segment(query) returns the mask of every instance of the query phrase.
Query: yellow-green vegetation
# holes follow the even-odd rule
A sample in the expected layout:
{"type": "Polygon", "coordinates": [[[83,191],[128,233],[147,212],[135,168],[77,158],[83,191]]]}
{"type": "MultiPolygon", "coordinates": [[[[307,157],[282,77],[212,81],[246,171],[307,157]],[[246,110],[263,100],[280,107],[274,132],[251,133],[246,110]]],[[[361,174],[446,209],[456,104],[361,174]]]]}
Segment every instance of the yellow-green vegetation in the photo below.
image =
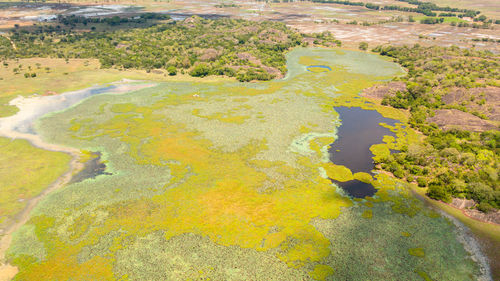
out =
{"type": "Polygon", "coordinates": [[[424,281],[432,281],[432,280],[428,275],[426,272],[419,270],[416,271],[418,275],[424,279],[424,281]]]}
{"type": "Polygon", "coordinates": [[[352,172],[346,167],[341,165],[337,165],[330,163],[326,163],[322,166],[325,171],[326,171],[326,175],[330,178],[337,181],[344,182],[349,181],[354,179],[352,172]]]}
{"type": "Polygon", "coordinates": [[[46,188],[67,170],[71,157],[64,153],[48,151],[33,147],[28,141],[22,140],[13,140],[6,138],[0,138],[0,184],[1,188],[0,199],[0,225],[13,217],[17,213],[23,209],[27,201],[39,194],[42,190],[46,188]]]}
{"type": "Polygon", "coordinates": [[[334,269],[327,265],[323,265],[322,264],[315,266],[314,270],[310,273],[311,277],[316,280],[326,280],[326,278],[334,273],[334,269]]]}
{"type": "Polygon", "coordinates": [[[244,123],[246,119],[247,119],[251,116],[241,115],[234,115],[235,111],[236,110],[230,110],[227,112],[221,113],[223,112],[219,112],[209,115],[203,115],[200,113],[200,109],[193,109],[192,113],[193,115],[201,118],[205,118],[209,120],[218,120],[222,122],[224,122],[240,124],[244,123]]]}
{"type": "Polygon", "coordinates": [[[367,173],[362,172],[358,172],[353,175],[353,178],[362,182],[369,183],[371,183],[373,179],[371,175],[367,173]]]}
{"type": "Polygon", "coordinates": [[[454,236],[451,225],[441,218],[433,218],[401,181],[384,174],[354,174],[345,167],[325,161],[325,150],[336,136],[338,117],[331,105],[353,103],[374,109],[380,107],[356,96],[363,87],[370,86],[399,72],[399,68],[373,55],[346,51],[339,54],[326,50],[298,49],[288,56],[290,75],[284,80],[262,83],[163,83],[155,87],[120,96],[106,95],[95,96],[74,107],[42,119],[39,128],[47,140],[90,151],[100,151],[112,174],[72,184],[49,196],[34,210],[31,220],[15,235],[8,257],[20,269],[17,280],[99,279],[158,280],[212,279],[223,280],[240,278],[282,280],[315,279],[366,280],[369,273],[374,281],[399,278],[416,279],[419,275],[414,271],[420,267],[431,275],[453,280],[468,280],[477,273],[477,267],[454,236]],[[355,202],[336,189],[330,178],[369,180],[379,190],[375,197],[355,202]],[[307,72],[299,57],[313,57],[323,64],[334,65],[335,71],[320,73],[307,72]],[[432,245],[426,259],[400,257],[401,249],[415,248],[420,245],[432,245]],[[355,247],[352,243],[377,239],[377,242],[355,247]],[[401,231],[416,233],[411,239],[402,239],[401,231]],[[446,264],[451,270],[436,268],[434,264],[446,264]],[[346,272],[347,264],[353,261],[353,270],[346,272]],[[456,254],[452,256],[445,253],[451,247],[456,254]],[[371,262],[380,264],[380,268],[371,267],[371,262]],[[439,233],[429,237],[426,232],[439,233]]]}
{"type": "Polygon", "coordinates": [[[494,224],[482,222],[471,218],[467,216],[459,209],[453,207],[440,201],[433,200],[425,196],[426,189],[419,188],[415,185],[410,185],[412,190],[424,198],[426,198],[426,202],[433,205],[451,215],[459,220],[468,227],[475,233],[479,236],[485,236],[492,241],[496,243],[500,243],[500,226],[494,224]]]}
{"type": "Polygon", "coordinates": [[[367,219],[371,219],[373,216],[373,211],[371,210],[366,210],[362,213],[362,217],[367,219]]]}
{"type": "Polygon", "coordinates": [[[424,257],[425,255],[424,249],[422,248],[410,248],[409,250],[408,248],[408,253],[413,256],[420,257],[424,257]]]}
{"type": "Polygon", "coordinates": [[[464,214],[461,210],[439,201],[428,198],[425,194],[426,190],[422,188],[419,188],[415,185],[410,185],[413,191],[421,196],[428,203],[443,211],[457,219],[471,230],[486,246],[484,250],[489,257],[490,257],[492,270],[495,278],[497,278],[500,270],[500,263],[494,258],[498,256],[500,245],[500,226],[497,225],[476,220],[464,214]]]}

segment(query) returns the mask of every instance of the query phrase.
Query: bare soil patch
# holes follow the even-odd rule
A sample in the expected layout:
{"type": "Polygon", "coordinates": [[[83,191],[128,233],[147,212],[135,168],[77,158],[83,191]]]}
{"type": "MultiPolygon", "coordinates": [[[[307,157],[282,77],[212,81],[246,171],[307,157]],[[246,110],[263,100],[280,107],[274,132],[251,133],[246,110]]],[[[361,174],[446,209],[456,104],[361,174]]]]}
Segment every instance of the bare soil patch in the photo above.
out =
{"type": "Polygon", "coordinates": [[[440,109],[435,111],[435,115],[426,120],[431,123],[436,123],[440,128],[444,130],[457,129],[464,130],[477,131],[498,130],[498,127],[494,125],[488,120],[484,120],[472,114],[464,112],[459,110],[453,109],[440,109]]]}
{"type": "Polygon", "coordinates": [[[13,266],[9,264],[0,264],[0,281],[8,281],[12,279],[16,275],[18,271],[17,267],[13,266]]]}
{"type": "Polygon", "coordinates": [[[378,85],[365,89],[361,94],[361,96],[376,99],[383,99],[385,96],[390,95],[394,95],[397,91],[401,91],[402,92],[406,90],[406,83],[404,82],[398,81],[394,81],[386,84],[378,85]]]}
{"type": "Polygon", "coordinates": [[[490,223],[500,224],[500,210],[493,211],[486,213],[480,211],[472,208],[476,206],[475,200],[457,198],[453,198],[453,199],[450,205],[456,208],[461,210],[466,215],[477,220],[490,223]]]}
{"type": "Polygon", "coordinates": [[[446,94],[442,99],[443,102],[448,105],[464,105],[469,111],[473,112],[475,111],[483,114],[491,120],[500,121],[500,88],[494,87],[483,87],[481,88],[473,88],[469,89],[459,88],[451,89],[450,93],[446,94]]]}

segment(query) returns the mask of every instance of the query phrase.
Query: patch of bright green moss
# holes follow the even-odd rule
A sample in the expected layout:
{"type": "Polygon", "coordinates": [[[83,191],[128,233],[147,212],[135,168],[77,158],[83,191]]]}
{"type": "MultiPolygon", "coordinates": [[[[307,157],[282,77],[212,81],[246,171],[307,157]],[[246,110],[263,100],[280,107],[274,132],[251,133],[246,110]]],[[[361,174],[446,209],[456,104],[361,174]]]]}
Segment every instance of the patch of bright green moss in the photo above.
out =
{"type": "Polygon", "coordinates": [[[408,253],[413,256],[420,257],[425,257],[425,253],[423,248],[410,248],[409,250],[408,248],[408,253]]]}

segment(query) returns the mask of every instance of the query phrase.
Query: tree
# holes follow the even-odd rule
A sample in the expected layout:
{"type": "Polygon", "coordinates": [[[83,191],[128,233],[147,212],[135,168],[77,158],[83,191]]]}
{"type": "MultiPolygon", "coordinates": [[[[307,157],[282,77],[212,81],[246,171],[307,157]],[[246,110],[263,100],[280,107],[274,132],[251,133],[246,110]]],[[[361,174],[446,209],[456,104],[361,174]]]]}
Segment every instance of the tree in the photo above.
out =
{"type": "Polygon", "coordinates": [[[418,177],[417,179],[417,183],[419,187],[425,187],[427,186],[427,182],[425,178],[421,177],[418,177]]]}
{"type": "Polygon", "coordinates": [[[480,211],[486,213],[491,211],[494,210],[494,207],[489,204],[490,203],[484,202],[480,202],[482,203],[478,204],[476,208],[480,211]]]}
{"type": "Polygon", "coordinates": [[[168,74],[171,76],[175,76],[177,74],[177,70],[175,66],[172,65],[168,67],[167,70],[168,74]]]}
{"type": "Polygon", "coordinates": [[[437,183],[431,183],[429,186],[429,188],[427,194],[428,196],[434,199],[439,200],[446,202],[450,202],[451,200],[451,195],[447,192],[443,186],[437,183]]]}
{"type": "Polygon", "coordinates": [[[210,69],[208,65],[204,63],[199,63],[201,64],[197,64],[189,73],[191,76],[196,77],[203,77],[207,76],[210,72],[210,69]]]}
{"type": "Polygon", "coordinates": [[[359,49],[365,51],[368,49],[368,43],[364,42],[361,42],[359,45],[359,49]]]}

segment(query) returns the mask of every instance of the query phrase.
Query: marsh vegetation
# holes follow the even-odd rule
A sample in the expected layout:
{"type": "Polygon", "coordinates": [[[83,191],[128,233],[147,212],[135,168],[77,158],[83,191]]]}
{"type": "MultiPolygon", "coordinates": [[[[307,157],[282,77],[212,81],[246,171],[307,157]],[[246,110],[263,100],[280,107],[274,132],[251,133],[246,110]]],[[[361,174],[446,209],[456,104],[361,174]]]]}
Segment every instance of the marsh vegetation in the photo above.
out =
{"type": "MultiPolygon", "coordinates": [[[[90,151],[100,151],[111,175],[102,175],[71,184],[47,197],[33,212],[30,221],[16,233],[8,255],[10,262],[19,267],[18,279],[51,280],[55,278],[91,279],[98,278],[140,280],[145,278],[172,279],[199,278],[230,279],[242,276],[280,280],[305,279],[388,279],[401,278],[416,279],[423,275],[435,279],[472,280],[484,273],[484,265],[475,263],[459,241],[452,225],[414,198],[404,182],[382,174],[375,175],[355,173],[346,167],[339,169],[328,160],[328,147],[337,138],[335,126],[339,117],[334,106],[353,106],[379,110],[385,116],[406,122],[408,118],[398,110],[380,106],[357,96],[358,91],[402,73],[399,67],[374,55],[353,51],[296,49],[288,55],[289,74],[286,79],[263,83],[210,83],[166,82],[155,87],[120,95],[98,95],[64,111],[43,118],[35,129],[48,141],[90,151]],[[327,178],[339,178],[343,172],[370,183],[378,190],[375,196],[355,199],[348,197],[327,178]],[[333,71],[315,73],[306,70],[309,65],[329,65],[333,71]],[[355,247],[356,241],[372,241],[355,247]],[[171,259],[173,253],[181,258],[171,259]]],[[[388,124],[398,138],[381,140],[384,147],[397,148],[419,140],[411,128],[388,124]]],[[[385,150],[375,149],[375,157],[380,156],[385,150]]]]}
{"type": "MultiPolygon", "coordinates": [[[[231,14],[248,7],[248,2],[213,4],[195,1],[183,11],[133,14],[137,11],[116,4],[117,15],[104,6],[76,14],[29,26],[22,24],[0,35],[0,118],[0,132],[9,123],[9,132],[54,152],[37,148],[25,141],[0,139],[0,185],[8,185],[9,195],[0,197],[0,227],[18,220],[22,227],[2,237],[0,260],[5,252],[4,237],[13,238],[6,259],[19,270],[14,280],[92,279],[123,280],[230,279],[271,280],[489,280],[490,269],[476,242],[459,222],[445,218],[417,198],[425,193],[431,205],[451,211],[437,199],[448,202],[455,197],[475,200],[474,211],[493,212],[500,206],[499,155],[500,146],[498,96],[500,77],[497,53],[472,49],[385,45],[371,50],[387,58],[368,53],[378,40],[361,33],[350,47],[361,51],[303,48],[299,46],[341,46],[329,30],[336,26],[359,34],[359,28],[384,29],[389,41],[410,25],[420,42],[439,42],[430,32],[442,28],[446,44],[446,30],[471,26],[478,29],[460,29],[468,39],[455,39],[461,44],[474,37],[473,42],[491,48],[497,39],[478,39],[499,24],[471,7],[452,8],[439,4],[407,0],[377,2],[322,1],[264,4],[240,17],[252,20],[230,18],[231,14]],[[40,202],[32,212],[24,203],[43,193],[40,202]],[[305,35],[289,26],[319,30],[324,32],[305,35]],[[156,81],[152,83],[125,82],[106,84],[126,78],[156,81]],[[358,95],[363,89],[377,85],[376,95],[358,95]],[[100,86],[62,94],[96,84],[100,86]],[[106,9],[107,17],[96,15],[106,9]]],[[[455,214],[486,242],[494,274],[498,274],[498,226],[477,221],[455,214]]],[[[177,3],[157,3],[145,8],[158,10],[177,3]]]]}

